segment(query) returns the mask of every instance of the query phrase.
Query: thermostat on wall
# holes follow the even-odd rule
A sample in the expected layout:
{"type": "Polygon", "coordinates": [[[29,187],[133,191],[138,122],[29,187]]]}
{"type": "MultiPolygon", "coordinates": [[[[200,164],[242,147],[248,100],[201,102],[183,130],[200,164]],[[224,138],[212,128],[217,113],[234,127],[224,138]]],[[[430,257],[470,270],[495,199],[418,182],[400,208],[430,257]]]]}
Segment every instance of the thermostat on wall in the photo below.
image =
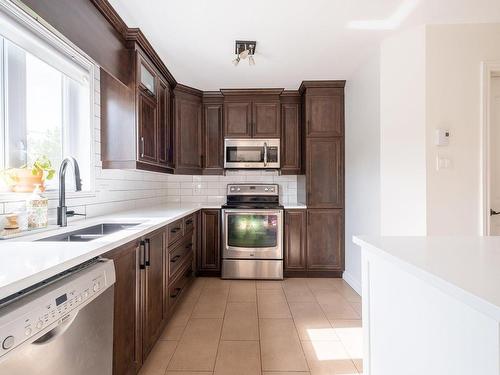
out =
{"type": "Polygon", "coordinates": [[[445,146],[449,145],[449,140],[450,134],[449,130],[443,129],[436,129],[436,138],[435,142],[436,146],[445,146]]]}

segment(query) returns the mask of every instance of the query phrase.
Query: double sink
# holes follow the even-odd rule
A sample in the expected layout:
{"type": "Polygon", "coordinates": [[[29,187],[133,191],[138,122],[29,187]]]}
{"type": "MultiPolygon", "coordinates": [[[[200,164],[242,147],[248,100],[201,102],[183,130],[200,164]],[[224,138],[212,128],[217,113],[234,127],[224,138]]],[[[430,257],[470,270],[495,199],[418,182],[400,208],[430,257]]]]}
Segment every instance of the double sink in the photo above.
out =
{"type": "Polygon", "coordinates": [[[45,241],[68,242],[87,242],[95,240],[119,231],[128,229],[140,225],[137,223],[104,223],[61,234],[48,237],[36,241],[45,241]]]}

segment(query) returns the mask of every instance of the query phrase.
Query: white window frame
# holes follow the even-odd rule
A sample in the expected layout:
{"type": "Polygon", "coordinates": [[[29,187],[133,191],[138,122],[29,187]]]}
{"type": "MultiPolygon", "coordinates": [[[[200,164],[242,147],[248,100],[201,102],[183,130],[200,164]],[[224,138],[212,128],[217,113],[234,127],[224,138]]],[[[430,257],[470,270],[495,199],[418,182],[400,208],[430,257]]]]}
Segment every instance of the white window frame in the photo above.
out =
{"type": "MultiPolygon", "coordinates": [[[[89,96],[89,120],[88,124],[89,128],[90,143],[88,152],[90,152],[90,159],[88,189],[80,192],[67,191],[66,197],[91,197],[96,196],[96,173],[97,157],[95,147],[95,141],[96,97],[96,80],[100,67],[95,61],[19,0],[0,0],[0,11],[19,23],[23,27],[47,44],[77,64],[83,70],[88,74],[89,96]]],[[[0,202],[14,201],[25,199],[26,193],[16,193],[8,192],[6,193],[0,193],[0,202]]],[[[0,122],[1,137],[5,140],[5,117],[1,115],[0,122]]],[[[49,198],[54,198],[58,196],[58,190],[50,190],[43,194],[49,198]]],[[[0,92],[0,105],[4,106],[5,102],[4,97],[5,92],[0,92]]],[[[0,160],[0,166],[4,166],[5,160],[4,161],[5,154],[1,151],[0,160]]],[[[0,69],[0,80],[2,79],[3,69],[0,69]]],[[[3,51],[0,46],[0,57],[3,57],[3,51]]],[[[6,108],[2,107],[2,113],[5,113],[6,108]]],[[[4,145],[0,145],[3,151],[4,145]]],[[[57,172],[55,178],[59,177],[57,172]]]]}

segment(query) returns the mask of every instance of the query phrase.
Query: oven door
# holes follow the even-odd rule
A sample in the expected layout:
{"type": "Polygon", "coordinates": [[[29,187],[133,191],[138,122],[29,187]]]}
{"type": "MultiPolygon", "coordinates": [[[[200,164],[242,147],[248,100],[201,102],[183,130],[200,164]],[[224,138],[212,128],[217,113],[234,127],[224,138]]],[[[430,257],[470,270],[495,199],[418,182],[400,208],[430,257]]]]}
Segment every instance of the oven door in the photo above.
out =
{"type": "Polygon", "coordinates": [[[266,140],[260,139],[225,139],[224,156],[224,167],[229,169],[232,168],[280,168],[280,154],[279,149],[280,139],[274,139],[266,140]]]}
{"type": "Polygon", "coordinates": [[[283,210],[267,210],[227,209],[222,211],[223,239],[223,258],[228,259],[283,259],[282,242],[283,210]]]}

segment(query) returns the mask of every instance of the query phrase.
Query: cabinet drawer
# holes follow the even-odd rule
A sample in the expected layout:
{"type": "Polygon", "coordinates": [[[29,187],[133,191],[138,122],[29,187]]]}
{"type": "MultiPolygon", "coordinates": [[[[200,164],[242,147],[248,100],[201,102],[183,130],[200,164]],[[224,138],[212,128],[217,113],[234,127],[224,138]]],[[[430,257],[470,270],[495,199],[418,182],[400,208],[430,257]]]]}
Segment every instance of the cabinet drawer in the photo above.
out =
{"type": "Polygon", "coordinates": [[[195,223],[195,216],[194,214],[192,215],[186,216],[183,223],[184,225],[184,233],[187,234],[194,229],[195,223]]]}
{"type": "Polygon", "coordinates": [[[175,304],[180,300],[180,297],[184,289],[188,286],[192,272],[192,266],[188,263],[176,279],[169,285],[168,292],[168,302],[170,312],[174,308],[175,304]]]}
{"type": "Polygon", "coordinates": [[[183,241],[172,250],[169,253],[168,257],[169,261],[168,266],[169,264],[169,279],[174,275],[183,264],[186,258],[192,253],[193,247],[193,243],[192,238],[190,238],[184,241],[183,241]]]}
{"type": "Polygon", "coordinates": [[[180,219],[168,225],[168,243],[169,245],[173,243],[183,236],[184,233],[183,228],[183,219],[180,219]]]}

